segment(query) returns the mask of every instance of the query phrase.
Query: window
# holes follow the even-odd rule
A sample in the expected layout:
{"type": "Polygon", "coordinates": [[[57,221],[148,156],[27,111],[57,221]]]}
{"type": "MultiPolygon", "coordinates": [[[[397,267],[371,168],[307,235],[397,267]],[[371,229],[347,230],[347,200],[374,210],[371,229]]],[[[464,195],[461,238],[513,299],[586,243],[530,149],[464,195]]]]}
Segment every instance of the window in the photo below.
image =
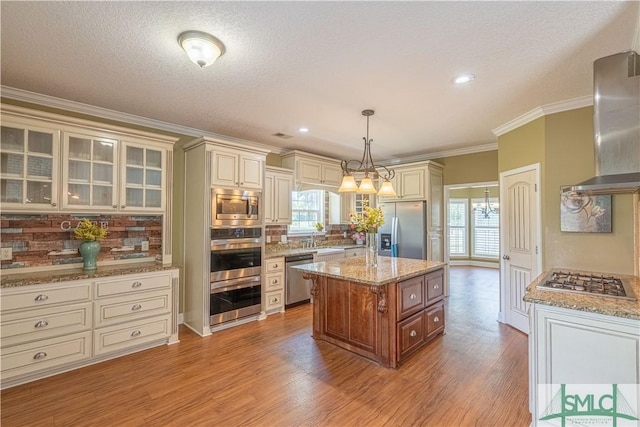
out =
{"type": "Polygon", "coordinates": [[[315,231],[315,224],[319,222],[324,224],[324,201],[325,199],[323,190],[307,190],[305,191],[292,191],[292,222],[288,229],[289,233],[311,233],[315,231]]]}
{"type": "MultiPolygon", "coordinates": [[[[472,225],[473,257],[488,258],[493,258],[498,259],[499,255],[499,214],[495,212],[486,215],[480,210],[472,210],[472,225]]],[[[484,199],[472,199],[472,206],[480,206],[484,205],[484,199]]],[[[490,205],[496,206],[498,201],[495,197],[489,200],[490,205]]]]}
{"type": "Polygon", "coordinates": [[[468,234],[467,230],[468,228],[468,199],[449,199],[449,248],[450,256],[455,257],[467,256],[469,255],[467,238],[468,234]]]}

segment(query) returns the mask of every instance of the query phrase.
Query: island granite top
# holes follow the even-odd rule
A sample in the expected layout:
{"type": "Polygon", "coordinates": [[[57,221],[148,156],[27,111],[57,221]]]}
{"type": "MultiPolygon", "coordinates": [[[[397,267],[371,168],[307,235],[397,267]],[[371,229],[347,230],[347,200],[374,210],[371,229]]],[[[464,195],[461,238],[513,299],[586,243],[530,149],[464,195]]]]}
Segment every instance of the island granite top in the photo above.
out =
{"type": "MultiPolygon", "coordinates": [[[[614,274],[614,276],[624,279],[628,282],[632,290],[636,297],[635,301],[624,299],[601,296],[585,293],[566,292],[554,290],[546,290],[535,287],[544,280],[548,272],[544,272],[528,285],[523,300],[528,302],[601,314],[625,318],[640,320],[640,301],[636,298],[640,298],[640,277],[614,274]]],[[[604,273],[570,269],[562,269],[583,273],[596,274],[600,275],[604,273]]]]}
{"type": "Polygon", "coordinates": [[[145,262],[121,264],[115,265],[99,266],[98,269],[90,272],[84,271],[81,267],[68,269],[9,274],[3,273],[0,277],[0,288],[6,288],[15,287],[80,280],[102,278],[121,275],[153,272],[176,269],[176,266],[166,265],[151,261],[152,262],[145,262]]]}
{"type": "Polygon", "coordinates": [[[365,267],[365,257],[360,256],[337,260],[293,266],[292,268],[311,274],[357,282],[370,285],[375,285],[379,286],[407,279],[436,270],[445,266],[445,263],[432,261],[403,258],[395,258],[383,256],[378,257],[378,267],[365,267]]]}

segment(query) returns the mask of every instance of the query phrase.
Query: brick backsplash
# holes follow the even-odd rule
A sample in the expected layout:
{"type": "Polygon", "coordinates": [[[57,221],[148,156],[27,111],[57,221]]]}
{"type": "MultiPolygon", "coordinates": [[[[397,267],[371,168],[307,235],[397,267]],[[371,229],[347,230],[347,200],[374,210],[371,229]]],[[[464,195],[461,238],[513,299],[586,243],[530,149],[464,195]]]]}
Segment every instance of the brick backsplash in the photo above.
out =
{"type": "MultiPolygon", "coordinates": [[[[349,225],[326,225],[324,235],[317,234],[314,239],[318,246],[323,247],[354,244],[354,241],[349,237],[352,233],[349,229],[349,225]],[[347,238],[343,237],[343,232],[347,232],[347,238]]],[[[287,226],[273,225],[266,225],[266,236],[270,236],[271,243],[267,243],[267,247],[280,245],[281,236],[287,235],[287,226]]],[[[301,247],[303,242],[311,239],[311,235],[299,236],[295,236],[291,235],[287,237],[288,247],[291,248],[301,247]]]]}
{"type": "Polygon", "coordinates": [[[15,269],[70,264],[70,267],[76,267],[82,264],[82,258],[78,251],[80,241],[75,239],[72,232],[79,221],[85,218],[103,225],[108,231],[106,238],[100,241],[101,250],[97,261],[112,261],[151,257],[162,259],[162,216],[132,215],[87,215],[59,214],[39,215],[1,214],[0,219],[0,246],[12,248],[12,260],[1,261],[1,269],[15,269]],[[143,252],[141,246],[143,241],[149,241],[149,250],[143,252]]]}

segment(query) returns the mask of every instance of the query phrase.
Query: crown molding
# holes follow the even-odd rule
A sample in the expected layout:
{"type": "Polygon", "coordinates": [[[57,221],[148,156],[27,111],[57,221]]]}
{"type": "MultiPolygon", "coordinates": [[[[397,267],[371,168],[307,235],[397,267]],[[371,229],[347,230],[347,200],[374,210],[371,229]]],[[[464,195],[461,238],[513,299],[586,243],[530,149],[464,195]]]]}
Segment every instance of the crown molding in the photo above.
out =
{"type": "Polygon", "coordinates": [[[1,97],[39,105],[92,116],[146,127],[192,137],[203,137],[212,138],[222,142],[228,142],[243,145],[248,145],[277,154],[282,154],[285,150],[280,148],[242,139],[166,122],[145,117],[117,111],[69,100],[23,90],[2,85],[0,91],[1,97]]]}
{"type": "Polygon", "coordinates": [[[380,161],[381,164],[386,165],[396,165],[430,160],[456,156],[496,150],[499,148],[497,142],[495,143],[491,143],[462,148],[447,150],[436,152],[427,153],[410,157],[405,157],[384,161],[380,161]]]}
{"type": "Polygon", "coordinates": [[[545,105],[534,109],[498,127],[491,131],[498,137],[517,128],[546,115],[562,112],[593,105],[593,96],[585,96],[564,101],[545,105]]]}

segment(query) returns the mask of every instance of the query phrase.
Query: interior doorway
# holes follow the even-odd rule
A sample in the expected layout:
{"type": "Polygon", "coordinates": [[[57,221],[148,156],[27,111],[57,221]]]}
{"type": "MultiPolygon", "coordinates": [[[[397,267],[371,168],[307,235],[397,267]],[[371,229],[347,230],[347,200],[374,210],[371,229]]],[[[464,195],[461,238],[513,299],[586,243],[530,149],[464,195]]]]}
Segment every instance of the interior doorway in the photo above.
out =
{"type": "Polygon", "coordinates": [[[486,267],[500,270],[500,227],[499,214],[500,210],[499,187],[498,181],[490,181],[448,185],[444,186],[445,219],[444,242],[444,259],[447,264],[446,273],[447,277],[445,291],[449,295],[450,278],[449,266],[463,266],[486,267]]]}

